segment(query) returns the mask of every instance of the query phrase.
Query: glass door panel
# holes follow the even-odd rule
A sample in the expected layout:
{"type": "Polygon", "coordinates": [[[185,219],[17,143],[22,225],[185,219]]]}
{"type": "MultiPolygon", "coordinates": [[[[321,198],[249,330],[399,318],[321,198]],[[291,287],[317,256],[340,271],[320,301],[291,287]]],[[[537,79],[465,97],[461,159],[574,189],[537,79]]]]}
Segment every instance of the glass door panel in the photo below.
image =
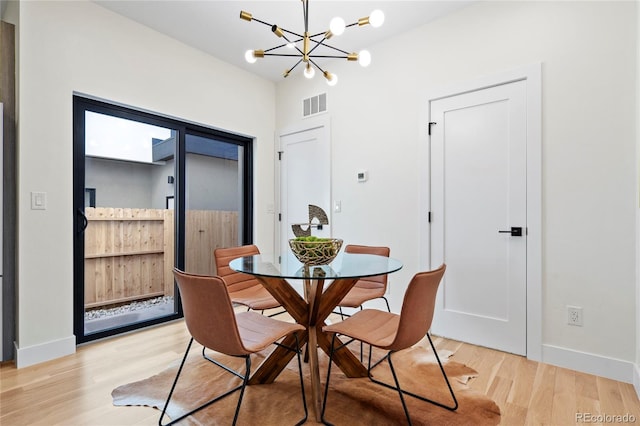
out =
{"type": "Polygon", "coordinates": [[[245,187],[243,166],[244,150],[242,145],[218,140],[214,138],[187,133],[185,140],[185,177],[186,181],[185,216],[185,268],[187,272],[206,275],[216,275],[216,270],[213,254],[214,248],[238,246],[243,240],[244,218],[242,213],[245,209],[245,187]]]}
{"type": "Polygon", "coordinates": [[[172,271],[175,257],[174,211],[167,202],[174,196],[173,177],[175,173],[174,151],[176,131],[137,121],[85,110],[85,147],[84,176],[85,196],[84,215],[86,219],[84,233],[84,331],[86,335],[177,314],[172,271]],[[172,147],[167,154],[166,146],[172,147]]]}

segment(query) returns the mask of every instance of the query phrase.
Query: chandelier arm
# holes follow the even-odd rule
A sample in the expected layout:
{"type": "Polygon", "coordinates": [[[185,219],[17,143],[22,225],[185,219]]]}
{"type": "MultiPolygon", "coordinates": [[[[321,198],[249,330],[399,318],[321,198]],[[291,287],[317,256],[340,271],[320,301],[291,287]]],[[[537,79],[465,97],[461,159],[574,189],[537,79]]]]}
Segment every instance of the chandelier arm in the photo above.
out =
{"type": "Polygon", "coordinates": [[[252,21],[255,21],[262,24],[267,26],[272,27],[273,25],[264,21],[258,19],[254,17],[252,17],[252,21]]]}
{"type": "Polygon", "coordinates": [[[271,51],[284,47],[288,46],[286,45],[288,44],[282,44],[277,46],[264,50],[265,53],[271,51]]]}
{"type": "MultiPolygon", "coordinates": [[[[303,55],[303,53],[295,44],[302,40],[301,36],[283,29],[280,30],[285,31],[286,31],[297,36],[297,37],[301,37],[298,40],[292,41],[283,34],[281,38],[284,38],[287,43],[278,45],[274,47],[264,50],[264,52],[267,52],[286,47],[290,44],[302,55],[303,55]]],[[[298,55],[293,55],[296,56],[298,55]]]]}
{"type": "Polygon", "coordinates": [[[294,66],[290,68],[289,72],[290,71],[291,71],[299,65],[302,61],[302,59],[298,60],[294,66]]]}
{"type": "Polygon", "coordinates": [[[303,39],[303,35],[301,35],[297,33],[287,30],[283,28],[280,28],[282,31],[295,36],[301,39],[297,41],[299,41],[303,39]]]}
{"type": "Polygon", "coordinates": [[[287,38],[284,34],[282,34],[282,38],[284,38],[287,42],[287,44],[281,45],[271,49],[269,49],[269,51],[282,47],[286,46],[289,44],[290,44],[302,55],[304,55],[304,52],[299,49],[295,44],[296,43],[301,40],[297,40],[296,42],[293,42],[287,38]]]}
{"type": "Polygon", "coordinates": [[[310,58],[309,61],[311,63],[317,68],[324,74],[325,72],[317,63],[310,58]]]}
{"type": "Polygon", "coordinates": [[[327,31],[323,31],[325,32],[321,32],[316,34],[310,35],[311,40],[312,39],[316,37],[323,36],[325,36],[326,39],[326,35],[327,31]]]}
{"type": "MultiPolygon", "coordinates": [[[[348,59],[348,56],[328,55],[310,55],[310,58],[326,58],[343,59],[348,59]]],[[[266,57],[266,54],[265,55],[266,57]]]]}
{"type": "Polygon", "coordinates": [[[326,39],[324,39],[320,41],[314,40],[310,40],[315,43],[316,43],[316,47],[315,45],[314,50],[318,45],[322,45],[326,47],[340,52],[346,55],[348,55],[350,52],[345,51],[334,46],[324,43],[324,40],[326,39]]]}
{"type": "Polygon", "coordinates": [[[266,51],[265,50],[264,56],[269,56],[288,57],[300,57],[300,55],[298,54],[289,54],[271,53],[266,53],[266,51]]]}
{"type": "MultiPolygon", "coordinates": [[[[310,36],[310,38],[314,38],[320,36],[326,35],[327,31],[322,32],[318,33],[317,33],[310,36]]],[[[345,28],[353,27],[358,25],[358,22],[355,22],[351,24],[345,26],[345,28]]]]}

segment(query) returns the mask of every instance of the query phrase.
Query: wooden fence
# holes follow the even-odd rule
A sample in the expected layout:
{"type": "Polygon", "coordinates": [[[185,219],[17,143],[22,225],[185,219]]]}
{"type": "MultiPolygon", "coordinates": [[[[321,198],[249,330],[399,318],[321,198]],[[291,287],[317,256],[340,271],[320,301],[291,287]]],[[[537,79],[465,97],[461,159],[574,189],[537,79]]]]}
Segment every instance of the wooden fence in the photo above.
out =
{"type": "MultiPolygon", "coordinates": [[[[160,296],[171,296],[174,292],[174,282],[172,272],[175,256],[174,210],[157,209],[97,208],[86,208],[88,224],[85,234],[85,308],[93,308],[160,296]]],[[[186,270],[194,273],[214,275],[213,250],[218,247],[237,246],[238,216],[236,212],[218,211],[192,211],[186,213],[186,270]]]]}
{"type": "Polygon", "coordinates": [[[238,245],[238,213],[231,211],[211,211],[191,210],[186,213],[185,267],[186,271],[198,274],[209,275],[216,275],[216,270],[213,255],[213,249],[220,247],[232,247],[238,245]]]}

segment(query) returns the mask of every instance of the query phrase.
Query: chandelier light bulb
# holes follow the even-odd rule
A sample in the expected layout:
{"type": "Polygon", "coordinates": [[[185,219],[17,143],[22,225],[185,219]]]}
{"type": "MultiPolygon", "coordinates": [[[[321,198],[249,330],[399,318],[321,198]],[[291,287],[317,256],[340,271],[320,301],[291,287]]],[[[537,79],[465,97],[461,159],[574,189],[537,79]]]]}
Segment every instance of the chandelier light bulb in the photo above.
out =
{"type": "Polygon", "coordinates": [[[306,68],[305,68],[303,73],[306,78],[310,79],[314,77],[315,73],[315,69],[309,64],[307,64],[306,68]]]}
{"type": "Polygon", "coordinates": [[[332,34],[338,36],[344,33],[346,25],[346,24],[343,18],[339,17],[333,17],[335,18],[331,19],[329,27],[332,34]]]}
{"type": "Polygon", "coordinates": [[[358,62],[362,67],[366,67],[370,65],[371,61],[371,55],[369,51],[365,50],[361,50],[358,55],[358,62]]]}
{"type": "Polygon", "coordinates": [[[338,78],[336,74],[332,74],[327,72],[325,75],[327,83],[330,86],[334,86],[337,84],[338,80],[338,78]]]}
{"type": "Polygon", "coordinates": [[[372,12],[369,17],[369,22],[372,27],[377,28],[381,26],[384,22],[385,17],[383,12],[381,10],[377,9],[373,11],[372,12]]]}
{"type": "Polygon", "coordinates": [[[247,50],[245,53],[245,58],[248,63],[252,64],[256,62],[257,60],[257,59],[254,54],[254,51],[252,50],[247,50]]]}

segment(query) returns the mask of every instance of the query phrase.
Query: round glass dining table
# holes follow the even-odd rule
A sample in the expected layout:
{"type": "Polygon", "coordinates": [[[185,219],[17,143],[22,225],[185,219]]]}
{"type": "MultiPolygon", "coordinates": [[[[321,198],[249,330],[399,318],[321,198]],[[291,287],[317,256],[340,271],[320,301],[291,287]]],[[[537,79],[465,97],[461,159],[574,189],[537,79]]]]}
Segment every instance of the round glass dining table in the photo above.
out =
{"type": "Polygon", "coordinates": [[[326,279],[360,278],[387,274],[395,272],[401,269],[403,265],[399,260],[388,257],[368,254],[340,253],[330,264],[306,267],[291,254],[287,256],[278,264],[271,255],[256,255],[238,258],[231,261],[229,267],[237,272],[241,272],[257,276],[277,277],[287,279],[304,279],[322,277],[326,279]]]}
{"type": "MultiPolygon", "coordinates": [[[[306,330],[299,335],[300,344],[307,343],[312,395],[312,404],[315,412],[316,420],[320,421],[321,407],[321,396],[317,347],[329,354],[332,340],[322,330],[327,318],[360,278],[392,273],[401,269],[403,265],[399,260],[383,256],[341,252],[329,265],[305,266],[290,253],[278,262],[270,255],[256,255],[243,257],[232,260],[229,265],[232,270],[255,276],[269,292],[284,308],[296,322],[305,326],[306,330]],[[304,284],[304,294],[300,295],[290,282],[292,280],[302,280],[304,284]],[[325,289],[325,281],[330,282],[325,289]]],[[[265,359],[249,380],[249,384],[271,383],[281,373],[293,356],[292,352],[277,345],[275,350],[265,359]]],[[[367,369],[351,351],[341,350],[334,354],[333,361],[344,373],[347,377],[367,377],[367,369]]],[[[290,347],[295,345],[295,337],[290,336],[280,343],[290,347]]]]}

